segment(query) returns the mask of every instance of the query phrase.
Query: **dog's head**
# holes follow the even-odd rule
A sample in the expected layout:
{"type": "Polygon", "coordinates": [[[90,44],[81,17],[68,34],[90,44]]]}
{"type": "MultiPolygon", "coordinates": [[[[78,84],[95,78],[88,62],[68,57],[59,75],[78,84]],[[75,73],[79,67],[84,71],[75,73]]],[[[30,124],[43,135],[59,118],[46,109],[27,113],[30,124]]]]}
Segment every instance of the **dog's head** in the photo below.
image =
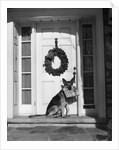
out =
{"type": "Polygon", "coordinates": [[[63,78],[62,80],[65,87],[69,89],[67,90],[71,90],[73,85],[74,82],[75,84],[75,77],[74,77],[69,81],[67,81],[63,78]]]}

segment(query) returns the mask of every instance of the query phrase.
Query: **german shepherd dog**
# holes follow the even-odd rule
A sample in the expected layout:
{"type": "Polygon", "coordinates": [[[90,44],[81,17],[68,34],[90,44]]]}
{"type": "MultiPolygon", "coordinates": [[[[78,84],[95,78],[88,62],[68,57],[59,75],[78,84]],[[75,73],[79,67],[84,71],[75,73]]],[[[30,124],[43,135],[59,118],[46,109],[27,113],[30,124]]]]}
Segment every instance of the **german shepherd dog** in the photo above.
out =
{"type": "Polygon", "coordinates": [[[47,107],[46,114],[46,116],[57,116],[55,117],[63,116],[61,117],[67,116],[65,117],[69,116],[69,104],[68,99],[69,99],[71,98],[66,98],[65,94],[63,90],[63,88],[68,88],[66,89],[71,90],[73,86],[73,84],[75,81],[75,74],[74,76],[70,81],[66,81],[63,77],[62,81],[64,85],[63,85],[61,90],[58,94],[53,97],[47,107]],[[66,109],[66,116],[64,113],[64,109],[66,109]]]}
{"type": "Polygon", "coordinates": [[[57,117],[65,117],[69,116],[69,104],[71,104],[77,101],[76,97],[68,97],[68,98],[66,97],[63,89],[66,88],[70,91],[70,89],[71,91],[73,87],[73,83],[75,83],[75,72],[73,77],[70,81],[66,81],[63,77],[62,81],[64,85],[61,86],[62,88],[59,93],[54,96],[51,100],[47,107],[46,112],[44,115],[30,115],[29,118],[41,116],[52,117],[52,116],[57,117]],[[66,108],[66,114],[65,116],[64,111],[66,108]]]}

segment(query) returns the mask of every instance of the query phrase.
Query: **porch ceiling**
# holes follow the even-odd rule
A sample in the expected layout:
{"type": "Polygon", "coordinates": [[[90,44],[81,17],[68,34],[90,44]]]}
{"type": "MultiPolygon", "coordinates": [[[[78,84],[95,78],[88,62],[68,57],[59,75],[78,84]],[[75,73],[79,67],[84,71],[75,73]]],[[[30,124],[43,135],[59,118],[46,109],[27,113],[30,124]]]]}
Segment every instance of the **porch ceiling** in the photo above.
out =
{"type": "Polygon", "coordinates": [[[50,21],[67,20],[74,20],[82,18],[96,15],[96,13],[100,10],[96,8],[97,9],[87,8],[46,8],[48,9],[44,8],[40,8],[28,9],[29,8],[25,9],[24,8],[22,9],[8,9],[7,14],[8,12],[8,22],[12,20],[13,21],[15,20],[20,22],[37,21],[50,21]]]}
{"type": "Polygon", "coordinates": [[[37,16],[39,17],[28,18],[24,18],[18,19],[16,20],[20,23],[29,22],[53,22],[56,21],[54,22],[58,21],[56,22],[61,21],[70,21],[79,19],[82,17],[70,16],[37,16]]]}

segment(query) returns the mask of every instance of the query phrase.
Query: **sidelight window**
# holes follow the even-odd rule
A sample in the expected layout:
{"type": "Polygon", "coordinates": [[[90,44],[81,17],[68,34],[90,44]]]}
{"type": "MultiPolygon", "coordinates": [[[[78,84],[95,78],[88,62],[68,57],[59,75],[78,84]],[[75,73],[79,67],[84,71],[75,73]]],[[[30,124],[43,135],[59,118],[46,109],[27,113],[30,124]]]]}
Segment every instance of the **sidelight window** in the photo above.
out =
{"type": "Polygon", "coordinates": [[[82,62],[83,68],[82,66],[83,70],[82,68],[83,76],[83,88],[84,102],[84,106],[82,107],[87,108],[95,108],[94,99],[94,64],[93,66],[94,62],[94,55],[93,50],[94,52],[93,34],[93,24],[89,23],[90,24],[82,24],[82,56],[83,60],[82,62]]]}
{"type": "Polygon", "coordinates": [[[22,45],[22,104],[31,104],[31,27],[22,27],[21,29],[22,39],[21,43],[22,45]]]}

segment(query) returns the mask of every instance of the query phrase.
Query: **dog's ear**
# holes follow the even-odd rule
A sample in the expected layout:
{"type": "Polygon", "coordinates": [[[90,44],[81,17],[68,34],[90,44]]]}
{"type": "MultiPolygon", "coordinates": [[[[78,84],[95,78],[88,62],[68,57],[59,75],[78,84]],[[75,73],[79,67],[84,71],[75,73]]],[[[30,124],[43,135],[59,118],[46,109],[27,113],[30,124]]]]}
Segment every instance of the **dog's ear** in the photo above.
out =
{"type": "Polygon", "coordinates": [[[67,82],[63,77],[62,81],[65,86],[67,83],[67,82]]]}
{"type": "Polygon", "coordinates": [[[71,84],[75,83],[75,75],[71,80],[70,82],[71,84]]]}

